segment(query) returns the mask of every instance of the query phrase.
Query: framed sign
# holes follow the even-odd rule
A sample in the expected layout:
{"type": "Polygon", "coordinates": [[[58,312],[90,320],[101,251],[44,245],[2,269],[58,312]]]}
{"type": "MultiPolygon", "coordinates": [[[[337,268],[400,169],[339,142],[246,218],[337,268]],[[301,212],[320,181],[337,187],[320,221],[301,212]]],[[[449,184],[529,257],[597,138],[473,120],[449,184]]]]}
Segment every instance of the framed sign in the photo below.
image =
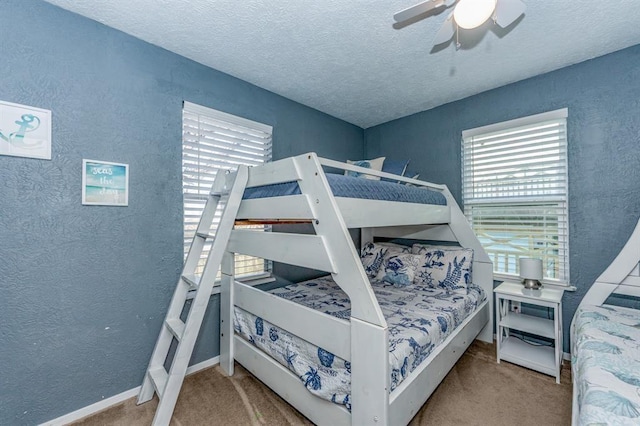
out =
{"type": "Polygon", "coordinates": [[[24,157],[51,160],[51,111],[24,105],[0,101],[0,155],[24,157]]]}
{"type": "Polygon", "coordinates": [[[128,206],[128,189],[129,173],[127,164],[123,164],[83,159],[82,186],[82,205],[128,206]]]}

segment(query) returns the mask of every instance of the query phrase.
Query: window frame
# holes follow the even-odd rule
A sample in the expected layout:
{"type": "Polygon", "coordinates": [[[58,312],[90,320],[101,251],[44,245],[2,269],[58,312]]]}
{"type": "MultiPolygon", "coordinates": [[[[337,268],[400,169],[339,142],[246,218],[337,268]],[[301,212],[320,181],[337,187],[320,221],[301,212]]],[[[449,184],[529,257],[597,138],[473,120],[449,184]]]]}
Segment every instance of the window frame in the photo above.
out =
{"type": "MultiPolygon", "coordinates": [[[[213,174],[209,171],[201,171],[199,156],[197,162],[198,171],[190,174],[186,171],[189,166],[194,167],[193,153],[188,151],[195,146],[201,147],[200,142],[187,141],[188,134],[191,138],[204,138],[202,117],[210,122],[215,122],[217,126],[227,126],[229,133],[221,137],[228,140],[235,139],[228,135],[241,128],[247,132],[244,134],[259,133],[268,134],[268,141],[264,145],[264,161],[256,160],[250,162],[262,164],[272,161],[273,126],[268,125],[183,100],[182,117],[181,162],[183,206],[183,232],[184,258],[186,259],[193,238],[190,234],[195,234],[194,221],[188,222],[187,213],[198,209],[200,217],[204,208],[202,201],[207,199],[210,191],[202,188],[212,185],[214,176],[221,171],[231,170],[235,164],[257,165],[224,155],[217,156],[212,150],[220,151],[225,148],[206,146],[209,151],[206,155],[219,164],[227,163],[228,167],[207,164],[203,169],[211,170],[216,169],[213,174]],[[187,115],[197,116],[198,128],[187,124],[187,115]],[[191,187],[186,183],[190,178],[192,183],[191,187]],[[202,203],[202,208],[192,207],[202,203]],[[198,134],[188,133],[196,129],[198,134]],[[194,179],[198,184],[193,186],[194,179]],[[192,178],[197,174],[198,179],[192,178]],[[208,178],[203,181],[202,176],[208,178]]],[[[237,280],[257,284],[273,281],[273,262],[263,258],[264,264],[261,272],[235,275],[237,280]]],[[[221,145],[233,146],[233,142],[215,142],[221,145]]],[[[263,232],[271,232],[271,226],[264,225],[263,232]]],[[[207,254],[210,248],[204,248],[201,260],[207,254]]],[[[207,130],[207,135],[210,136],[215,132],[207,130]]],[[[239,261],[236,265],[236,274],[238,271],[239,261]]],[[[196,273],[202,273],[201,269],[196,269],[196,273]]],[[[252,144],[251,140],[246,138],[248,144],[252,144]]],[[[254,158],[261,155],[253,153],[254,158]]],[[[195,226],[200,221],[198,216],[195,226]]],[[[219,205],[216,217],[220,212],[219,205]]],[[[244,139],[238,137],[238,142],[244,139]]],[[[243,255],[236,254],[236,258],[243,255]]],[[[219,275],[216,280],[220,279],[219,275]]]]}
{"type": "MultiPolygon", "coordinates": [[[[567,127],[568,107],[555,110],[466,130],[462,131],[461,150],[461,180],[463,207],[464,213],[473,229],[474,225],[470,218],[471,206],[486,206],[504,204],[514,206],[528,203],[541,205],[548,203],[556,203],[558,211],[557,219],[564,228],[564,233],[559,233],[557,238],[563,238],[564,255],[558,257],[563,263],[564,278],[550,278],[545,276],[541,282],[546,285],[552,285],[564,287],[570,287],[570,258],[569,235],[569,189],[568,166],[568,131],[567,127]],[[559,196],[543,195],[537,197],[533,195],[523,196],[518,200],[515,196],[512,201],[490,199],[485,202],[478,198],[469,199],[466,195],[465,188],[470,178],[464,176],[468,166],[474,167],[466,164],[466,152],[465,142],[474,137],[529,126],[553,120],[564,121],[564,139],[561,143],[561,148],[564,148],[564,157],[558,163],[564,170],[563,181],[565,193],[559,196]]],[[[494,278],[509,281],[520,281],[519,275],[495,270],[496,264],[494,267],[494,278]]]]}

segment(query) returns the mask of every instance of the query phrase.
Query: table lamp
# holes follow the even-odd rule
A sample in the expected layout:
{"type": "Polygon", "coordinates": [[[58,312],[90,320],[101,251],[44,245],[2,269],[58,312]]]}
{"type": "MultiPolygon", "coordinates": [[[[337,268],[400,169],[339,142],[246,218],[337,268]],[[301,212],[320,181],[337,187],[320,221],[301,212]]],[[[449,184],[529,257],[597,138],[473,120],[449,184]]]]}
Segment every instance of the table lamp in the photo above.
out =
{"type": "Polygon", "coordinates": [[[543,286],[540,281],[543,277],[542,264],[542,260],[534,258],[519,258],[519,266],[520,276],[523,280],[523,284],[525,289],[539,289],[543,286]]]}

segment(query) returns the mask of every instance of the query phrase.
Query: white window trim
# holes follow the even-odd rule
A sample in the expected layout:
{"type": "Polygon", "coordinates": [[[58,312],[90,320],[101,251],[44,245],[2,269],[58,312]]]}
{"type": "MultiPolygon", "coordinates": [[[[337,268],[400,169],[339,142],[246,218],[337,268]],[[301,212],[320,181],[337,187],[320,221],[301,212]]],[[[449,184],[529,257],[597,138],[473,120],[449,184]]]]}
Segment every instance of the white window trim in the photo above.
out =
{"type": "MultiPolygon", "coordinates": [[[[462,139],[463,147],[465,139],[485,134],[533,124],[540,122],[551,120],[568,119],[568,107],[555,110],[546,112],[492,124],[465,130],[462,131],[462,139]]],[[[569,232],[569,198],[568,189],[569,185],[568,172],[568,159],[565,171],[565,180],[567,187],[567,193],[565,201],[567,218],[566,223],[567,227],[565,236],[567,241],[566,246],[566,255],[564,256],[566,265],[565,276],[566,281],[557,280],[545,278],[541,281],[542,284],[561,288],[571,291],[578,289],[570,284],[570,252],[569,241],[570,237],[569,232]]],[[[521,282],[520,276],[513,274],[494,272],[494,279],[499,281],[516,282],[521,282]]],[[[568,131],[565,126],[566,136],[566,147],[568,152],[568,131]]],[[[464,174],[464,155],[462,155],[462,170],[464,174]]],[[[464,176],[461,183],[464,185],[464,176]]],[[[462,189],[464,194],[464,186],[462,189]]]]}
{"type": "Polygon", "coordinates": [[[482,134],[501,131],[506,129],[528,125],[543,121],[568,118],[568,107],[556,110],[547,112],[497,123],[471,129],[465,130],[462,133],[462,138],[465,139],[469,137],[474,137],[482,134]]]}
{"type": "MultiPolygon", "coordinates": [[[[223,121],[235,125],[266,133],[273,135],[273,127],[269,125],[213,109],[186,101],[183,101],[183,110],[191,114],[195,114],[205,116],[210,119],[223,121]]],[[[271,261],[265,259],[265,262],[269,262],[270,266],[262,272],[258,272],[240,275],[237,276],[237,280],[242,282],[251,283],[251,285],[257,285],[270,282],[275,281],[272,271],[273,265],[271,261]]],[[[183,115],[182,122],[183,133],[185,128],[183,115]]],[[[184,151],[184,139],[181,144],[184,151]]],[[[183,193],[183,206],[184,204],[184,191],[183,193]]],[[[183,223],[183,233],[185,232],[183,223]]],[[[220,282],[219,278],[216,282],[220,282]]],[[[272,144],[270,148],[272,151],[272,144]]],[[[268,226],[266,228],[271,229],[268,226]]],[[[197,197],[192,198],[197,199],[197,197]]]]}

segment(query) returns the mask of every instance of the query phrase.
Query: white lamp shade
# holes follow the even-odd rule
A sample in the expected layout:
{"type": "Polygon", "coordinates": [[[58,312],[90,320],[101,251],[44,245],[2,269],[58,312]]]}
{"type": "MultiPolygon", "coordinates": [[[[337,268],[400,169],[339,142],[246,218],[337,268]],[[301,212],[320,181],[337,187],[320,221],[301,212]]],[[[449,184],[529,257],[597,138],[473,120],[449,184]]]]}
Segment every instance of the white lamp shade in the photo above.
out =
{"type": "Polygon", "coordinates": [[[454,20],[459,27],[465,29],[471,29],[481,26],[493,13],[496,6],[496,0],[460,0],[454,10],[454,20]]]}
{"type": "Polygon", "coordinates": [[[542,265],[542,260],[534,258],[519,258],[520,277],[524,279],[537,280],[542,280],[543,276],[542,265]]]}

